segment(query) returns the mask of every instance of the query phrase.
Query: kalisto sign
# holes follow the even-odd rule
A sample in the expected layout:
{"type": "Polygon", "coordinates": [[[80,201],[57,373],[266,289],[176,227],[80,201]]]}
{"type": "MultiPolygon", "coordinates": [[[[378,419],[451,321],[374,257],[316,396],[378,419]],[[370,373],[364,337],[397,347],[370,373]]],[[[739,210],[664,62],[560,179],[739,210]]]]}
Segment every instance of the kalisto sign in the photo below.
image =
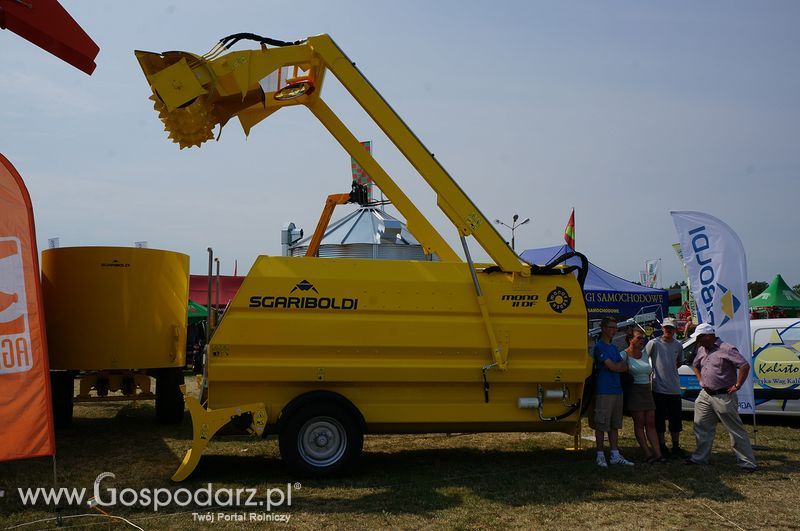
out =
{"type": "Polygon", "coordinates": [[[753,355],[753,373],[756,379],[756,385],[763,389],[784,391],[800,389],[800,320],[792,325],[782,330],[773,329],[764,345],[755,345],[756,350],[753,355]]]}

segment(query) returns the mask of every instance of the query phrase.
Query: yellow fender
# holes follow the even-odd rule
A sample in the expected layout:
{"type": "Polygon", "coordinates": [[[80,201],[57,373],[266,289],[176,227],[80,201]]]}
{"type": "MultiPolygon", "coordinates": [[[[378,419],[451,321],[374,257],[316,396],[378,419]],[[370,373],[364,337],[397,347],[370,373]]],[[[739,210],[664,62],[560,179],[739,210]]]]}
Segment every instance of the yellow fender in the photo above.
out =
{"type": "Polygon", "coordinates": [[[171,479],[175,482],[180,482],[184,480],[195,470],[206,447],[218,430],[230,422],[233,418],[246,413],[251,413],[253,419],[248,431],[259,436],[263,434],[267,420],[266,409],[264,403],[255,403],[213,410],[204,408],[196,398],[185,393],[185,386],[181,386],[185,401],[191,416],[193,427],[193,436],[192,445],[185,455],[181,464],[171,479]]]}

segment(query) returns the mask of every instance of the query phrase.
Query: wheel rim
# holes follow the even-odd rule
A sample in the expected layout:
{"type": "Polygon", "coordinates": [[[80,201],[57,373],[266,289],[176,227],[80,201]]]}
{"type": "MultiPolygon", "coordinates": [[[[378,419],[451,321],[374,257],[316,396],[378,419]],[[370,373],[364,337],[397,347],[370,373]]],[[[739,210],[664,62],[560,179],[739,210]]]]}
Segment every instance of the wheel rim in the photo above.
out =
{"type": "Polygon", "coordinates": [[[347,437],[345,429],[339,421],[330,417],[315,417],[306,422],[302,427],[298,435],[298,450],[304,461],[314,466],[321,467],[329,466],[340,460],[344,454],[347,446],[347,437]]]}

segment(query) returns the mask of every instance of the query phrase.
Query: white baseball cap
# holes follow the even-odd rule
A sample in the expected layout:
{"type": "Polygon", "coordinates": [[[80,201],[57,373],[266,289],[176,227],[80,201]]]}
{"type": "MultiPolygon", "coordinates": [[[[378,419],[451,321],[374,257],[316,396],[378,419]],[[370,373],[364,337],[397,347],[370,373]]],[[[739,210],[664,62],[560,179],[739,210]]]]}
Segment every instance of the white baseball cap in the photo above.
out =
{"type": "Polygon", "coordinates": [[[706,334],[710,335],[715,334],[715,328],[711,325],[707,323],[702,323],[697,326],[694,332],[691,336],[691,338],[696,338],[701,335],[706,335],[706,334]]]}
{"type": "Polygon", "coordinates": [[[669,326],[670,327],[677,328],[676,322],[675,319],[671,318],[667,317],[669,318],[665,318],[661,324],[662,328],[665,327],[669,326]]]}

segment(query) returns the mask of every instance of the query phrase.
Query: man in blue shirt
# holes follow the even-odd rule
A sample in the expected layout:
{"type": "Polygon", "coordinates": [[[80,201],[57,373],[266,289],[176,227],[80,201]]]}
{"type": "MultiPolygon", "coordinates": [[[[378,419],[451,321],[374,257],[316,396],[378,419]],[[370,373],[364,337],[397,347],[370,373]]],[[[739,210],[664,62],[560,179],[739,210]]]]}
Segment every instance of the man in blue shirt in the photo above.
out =
{"type": "Polygon", "coordinates": [[[619,453],[618,446],[618,430],[622,427],[623,395],[620,373],[627,371],[627,365],[616,346],[612,344],[613,338],[617,330],[617,323],[613,318],[605,317],[601,322],[601,337],[595,346],[594,353],[596,368],[596,392],[594,422],[597,451],[596,464],[605,469],[608,465],[604,452],[604,438],[607,431],[611,450],[610,461],[611,465],[634,465],[619,453]]]}

